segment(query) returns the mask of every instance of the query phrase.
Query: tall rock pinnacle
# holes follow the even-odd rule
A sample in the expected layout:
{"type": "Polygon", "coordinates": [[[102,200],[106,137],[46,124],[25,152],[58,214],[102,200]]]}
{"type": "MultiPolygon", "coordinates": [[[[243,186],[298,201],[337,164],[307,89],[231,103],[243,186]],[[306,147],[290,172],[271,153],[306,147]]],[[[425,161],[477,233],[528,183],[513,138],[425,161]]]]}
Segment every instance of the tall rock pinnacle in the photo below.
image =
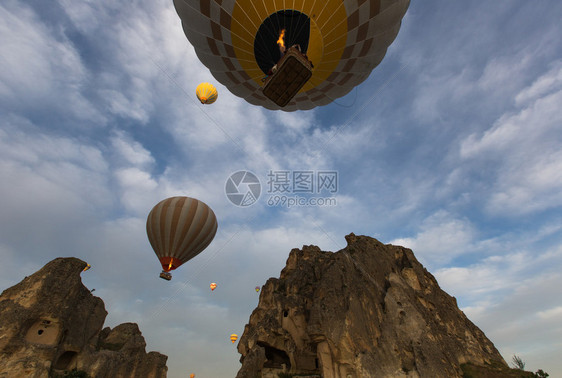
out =
{"type": "Polygon", "coordinates": [[[507,367],[503,358],[483,332],[470,321],[458,307],[455,298],[441,290],[436,280],[417,260],[411,250],[399,246],[385,245],[373,238],[351,234],[346,237],[347,247],[336,253],[321,251],[318,247],[310,246],[292,250],[279,279],[270,278],[262,289],[258,306],[253,312],[238,345],[242,366],[236,377],[277,377],[280,372],[332,378],[393,377],[462,377],[460,365],[469,362],[478,366],[493,362],[507,367]]]}

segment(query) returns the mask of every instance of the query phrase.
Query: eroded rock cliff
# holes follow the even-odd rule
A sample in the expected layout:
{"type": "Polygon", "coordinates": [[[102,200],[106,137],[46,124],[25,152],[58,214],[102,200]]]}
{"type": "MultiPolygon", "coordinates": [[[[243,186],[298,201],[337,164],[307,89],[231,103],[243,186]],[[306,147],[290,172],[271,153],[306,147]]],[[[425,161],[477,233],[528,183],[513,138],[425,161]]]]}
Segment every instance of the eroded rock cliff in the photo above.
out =
{"type": "Polygon", "coordinates": [[[502,357],[484,333],[470,321],[458,307],[455,298],[441,290],[436,280],[416,259],[412,251],[402,247],[383,244],[373,238],[351,234],[346,237],[347,247],[336,253],[321,251],[318,247],[310,246],[292,250],[279,279],[270,278],[262,289],[258,306],[253,312],[238,345],[242,365],[237,378],[276,377],[282,372],[328,378],[391,377],[462,377],[460,365],[466,363],[481,365],[492,363],[506,365],[502,357]]]}
{"type": "Polygon", "coordinates": [[[137,325],[133,323],[122,324],[112,329],[108,328],[102,329],[107,314],[103,301],[94,295],[82,284],[80,276],[87,263],[75,258],[59,258],[50,262],[40,270],[14,286],[5,290],[0,297],[0,377],[16,378],[21,377],[48,377],[50,373],[58,373],[74,369],[85,371],[91,377],[139,377],[156,378],[167,377],[166,356],[156,352],[145,353],[146,343],[137,325]]]}

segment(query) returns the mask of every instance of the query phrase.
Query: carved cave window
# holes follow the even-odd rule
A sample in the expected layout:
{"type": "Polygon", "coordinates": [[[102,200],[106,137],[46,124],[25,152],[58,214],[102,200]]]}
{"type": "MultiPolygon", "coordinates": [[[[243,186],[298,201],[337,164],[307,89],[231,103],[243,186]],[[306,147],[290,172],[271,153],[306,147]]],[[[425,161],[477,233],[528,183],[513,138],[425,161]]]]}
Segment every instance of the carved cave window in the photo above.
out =
{"type": "Polygon", "coordinates": [[[273,347],[267,344],[262,342],[258,342],[258,345],[262,346],[265,350],[266,360],[263,366],[265,368],[282,369],[284,364],[288,372],[291,367],[290,359],[286,352],[273,347]]]}
{"type": "Polygon", "coordinates": [[[55,364],[54,363],[54,368],[60,370],[68,370],[72,362],[77,354],[77,352],[73,351],[65,351],[57,360],[55,364]]]}

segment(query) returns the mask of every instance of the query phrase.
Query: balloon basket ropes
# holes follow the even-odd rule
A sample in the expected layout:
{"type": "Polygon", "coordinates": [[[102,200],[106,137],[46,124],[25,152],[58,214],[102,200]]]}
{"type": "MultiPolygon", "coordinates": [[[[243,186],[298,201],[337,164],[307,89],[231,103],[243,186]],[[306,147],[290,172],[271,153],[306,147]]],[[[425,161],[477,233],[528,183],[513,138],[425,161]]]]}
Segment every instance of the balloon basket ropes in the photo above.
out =
{"type": "Polygon", "coordinates": [[[286,53],[272,69],[273,73],[265,79],[263,90],[264,95],[281,107],[286,106],[312,76],[312,65],[307,56],[300,52],[298,48],[294,46],[288,49],[286,53]]]}

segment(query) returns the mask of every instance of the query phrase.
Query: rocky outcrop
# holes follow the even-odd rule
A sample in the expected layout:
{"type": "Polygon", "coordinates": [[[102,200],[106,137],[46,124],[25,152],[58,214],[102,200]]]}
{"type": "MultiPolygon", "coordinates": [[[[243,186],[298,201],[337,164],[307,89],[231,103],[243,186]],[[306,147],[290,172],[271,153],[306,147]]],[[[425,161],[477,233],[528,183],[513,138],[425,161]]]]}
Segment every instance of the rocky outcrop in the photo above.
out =
{"type": "Polygon", "coordinates": [[[436,280],[416,259],[411,250],[399,246],[385,245],[372,238],[351,234],[346,237],[347,247],[336,253],[321,251],[318,247],[310,246],[292,250],[279,279],[270,278],[262,289],[258,306],[253,312],[238,345],[242,366],[238,373],[237,378],[276,377],[281,372],[327,378],[392,377],[462,377],[461,364],[483,365],[493,363],[508,367],[490,340],[459,310],[455,298],[441,290],[436,280]]]}
{"type": "Polygon", "coordinates": [[[156,352],[145,353],[146,343],[137,325],[133,323],[122,324],[112,329],[108,328],[102,329],[107,314],[103,301],[94,295],[82,284],[80,274],[88,264],[76,258],[59,258],[50,262],[37,272],[26,278],[18,284],[4,291],[0,298],[0,377],[16,378],[21,377],[46,377],[50,374],[75,369],[84,371],[91,377],[141,377],[154,378],[167,377],[166,356],[156,352]]]}

